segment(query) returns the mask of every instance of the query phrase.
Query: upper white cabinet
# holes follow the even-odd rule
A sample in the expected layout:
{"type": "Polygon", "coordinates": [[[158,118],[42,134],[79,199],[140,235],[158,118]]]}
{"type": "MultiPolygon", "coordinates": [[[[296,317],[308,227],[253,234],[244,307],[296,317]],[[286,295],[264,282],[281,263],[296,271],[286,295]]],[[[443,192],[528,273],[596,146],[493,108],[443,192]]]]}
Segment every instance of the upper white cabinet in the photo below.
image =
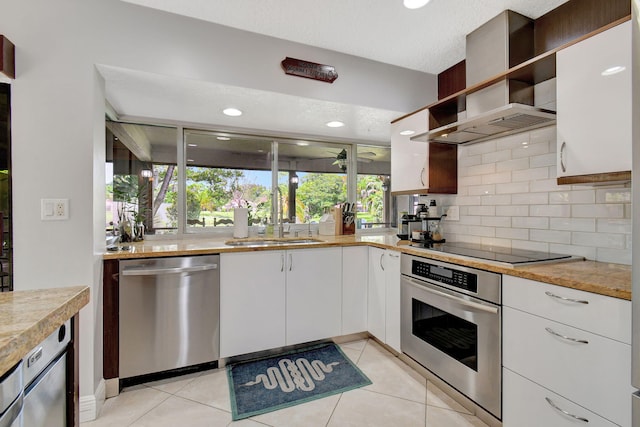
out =
{"type": "Polygon", "coordinates": [[[415,113],[391,124],[391,192],[409,191],[428,188],[427,176],[426,171],[427,163],[428,143],[411,141],[409,137],[428,131],[428,111],[426,109],[415,113]],[[401,132],[413,131],[414,133],[410,135],[402,135],[401,132]]]}
{"type": "Polygon", "coordinates": [[[606,181],[626,179],[615,173],[631,171],[631,102],[632,98],[631,85],[632,64],[631,59],[631,22],[629,21],[559,51],[556,56],[557,89],[557,175],[559,184],[606,181]],[[608,174],[588,180],[585,176],[583,181],[566,178],[593,174],[608,174]]]}
{"type": "Polygon", "coordinates": [[[429,110],[424,109],[391,123],[391,190],[393,194],[455,194],[457,190],[457,146],[449,144],[431,143],[412,141],[411,137],[428,131],[429,110]],[[411,134],[405,134],[409,131],[416,132],[411,134]]]}

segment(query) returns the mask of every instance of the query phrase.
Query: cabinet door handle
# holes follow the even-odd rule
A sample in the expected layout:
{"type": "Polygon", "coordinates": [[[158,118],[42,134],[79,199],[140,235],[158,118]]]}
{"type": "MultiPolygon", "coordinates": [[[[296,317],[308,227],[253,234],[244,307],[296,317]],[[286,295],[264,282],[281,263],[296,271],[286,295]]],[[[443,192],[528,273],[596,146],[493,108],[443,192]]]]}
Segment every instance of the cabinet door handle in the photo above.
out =
{"type": "Polygon", "coordinates": [[[424,179],[425,167],[423,167],[420,174],[420,180],[423,187],[425,186],[424,179]]]}
{"type": "Polygon", "coordinates": [[[289,271],[292,271],[293,260],[292,255],[293,254],[289,253],[289,271]]]}
{"type": "Polygon", "coordinates": [[[553,292],[546,291],[545,294],[550,297],[562,300],[568,302],[581,304],[585,304],[585,305],[589,304],[589,301],[585,300],[581,300],[564,297],[551,293],[553,292]]]}
{"type": "Polygon", "coordinates": [[[560,164],[562,172],[566,172],[566,166],[564,160],[564,155],[566,147],[566,142],[563,141],[561,145],[560,152],[560,164]]]}
{"type": "Polygon", "coordinates": [[[383,260],[384,254],[383,252],[380,257],[379,264],[380,262],[380,266],[383,272],[385,269],[383,264],[383,260]]]}
{"type": "Polygon", "coordinates": [[[551,328],[547,327],[544,329],[549,333],[562,339],[573,342],[583,344],[587,344],[590,343],[586,340],[579,339],[566,336],[558,333],[554,331],[551,328]]]}
{"type": "Polygon", "coordinates": [[[589,420],[585,418],[572,414],[562,409],[555,404],[550,398],[546,397],[545,398],[545,399],[550,406],[556,410],[567,416],[579,421],[581,421],[587,423],[589,422],[589,420]]]}
{"type": "Polygon", "coordinates": [[[283,252],[281,255],[281,270],[279,271],[283,272],[284,271],[284,267],[285,261],[284,263],[285,257],[283,252]]]}

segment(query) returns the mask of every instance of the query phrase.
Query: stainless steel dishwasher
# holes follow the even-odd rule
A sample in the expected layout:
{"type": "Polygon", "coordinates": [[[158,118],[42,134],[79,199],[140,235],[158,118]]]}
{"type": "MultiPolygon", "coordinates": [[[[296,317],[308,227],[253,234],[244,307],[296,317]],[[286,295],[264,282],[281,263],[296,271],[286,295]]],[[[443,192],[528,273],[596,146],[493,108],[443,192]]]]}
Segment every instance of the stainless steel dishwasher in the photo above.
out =
{"type": "Polygon", "coordinates": [[[119,375],[121,379],[172,370],[215,361],[219,358],[219,255],[160,258],[121,261],[119,265],[120,284],[119,289],[119,375]]]}

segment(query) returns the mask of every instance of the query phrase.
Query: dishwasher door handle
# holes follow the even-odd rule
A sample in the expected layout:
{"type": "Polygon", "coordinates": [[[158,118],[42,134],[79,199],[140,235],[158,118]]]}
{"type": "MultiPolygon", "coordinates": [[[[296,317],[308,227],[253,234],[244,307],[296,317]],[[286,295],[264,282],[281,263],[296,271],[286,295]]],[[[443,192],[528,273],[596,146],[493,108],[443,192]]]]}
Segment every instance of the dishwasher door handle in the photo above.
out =
{"type": "Polygon", "coordinates": [[[152,276],[166,274],[175,274],[199,272],[214,270],[218,268],[218,264],[210,264],[204,265],[186,267],[152,268],[138,268],[122,269],[122,275],[127,276],[152,276]]]}

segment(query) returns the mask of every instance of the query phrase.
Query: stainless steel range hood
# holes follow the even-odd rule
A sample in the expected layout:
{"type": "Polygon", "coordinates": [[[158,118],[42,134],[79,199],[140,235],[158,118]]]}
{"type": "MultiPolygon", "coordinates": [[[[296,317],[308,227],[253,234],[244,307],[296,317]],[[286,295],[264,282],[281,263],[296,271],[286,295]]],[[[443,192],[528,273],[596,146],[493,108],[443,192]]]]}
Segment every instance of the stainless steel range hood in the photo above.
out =
{"type": "MultiPolygon", "coordinates": [[[[532,83],[513,79],[505,79],[490,86],[468,93],[464,99],[467,113],[457,115],[466,117],[413,137],[411,140],[457,144],[470,144],[555,124],[556,115],[554,111],[534,106],[534,87],[532,83]]],[[[510,10],[506,10],[466,36],[466,88],[471,87],[496,76],[534,56],[533,20],[510,10]]]]}
{"type": "Polygon", "coordinates": [[[417,135],[410,139],[418,141],[435,142],[457,144],[467,144],[485,141],[493,138],[505,136],[555,124],[557,114],[553,111],[517,103],[510,103],[470,118],[437,128],[425,133],[417,135]]]}

